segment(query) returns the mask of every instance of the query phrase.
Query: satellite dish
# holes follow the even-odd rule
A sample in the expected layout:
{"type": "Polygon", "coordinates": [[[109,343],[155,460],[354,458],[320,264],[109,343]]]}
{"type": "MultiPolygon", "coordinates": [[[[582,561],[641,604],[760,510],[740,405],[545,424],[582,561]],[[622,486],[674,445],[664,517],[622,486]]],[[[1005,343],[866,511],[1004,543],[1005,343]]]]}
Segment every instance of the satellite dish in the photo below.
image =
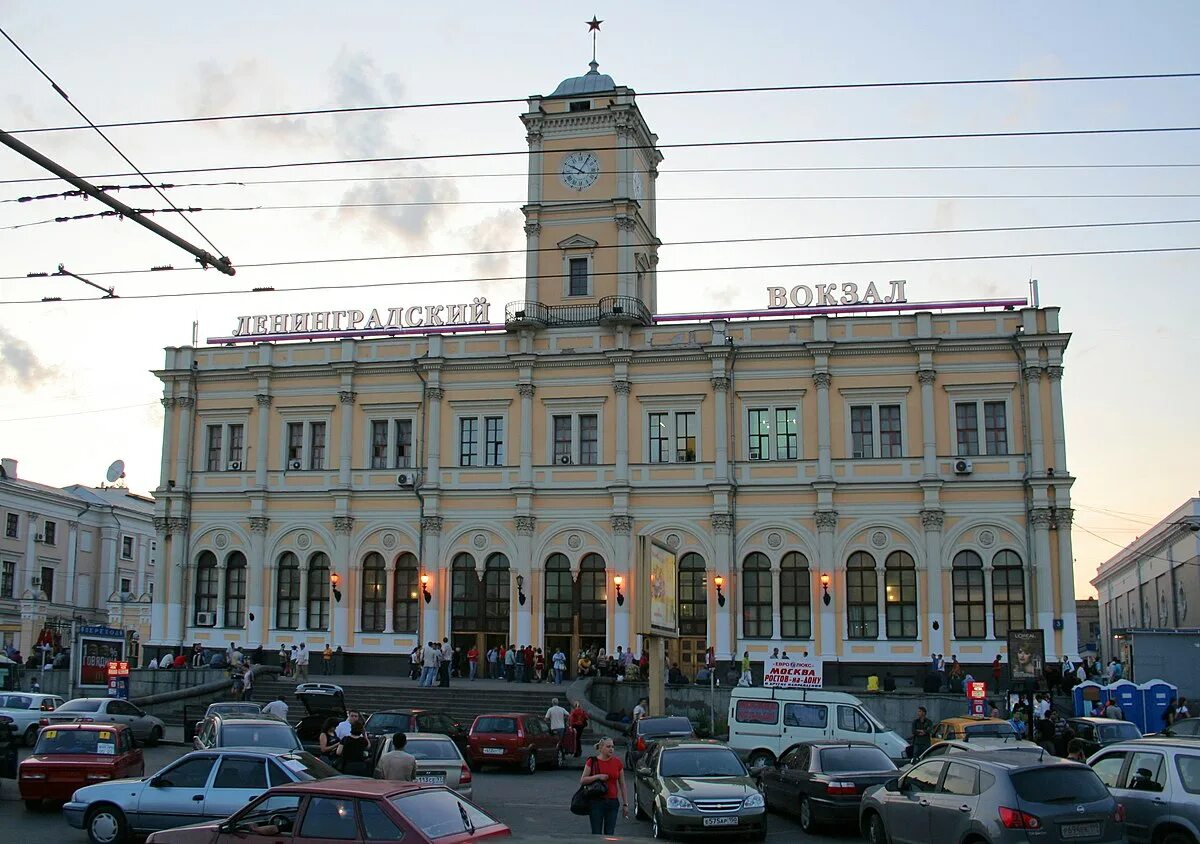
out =
{"type": "Polygon", "coordinates": [[[123,461],[118,459],[113,462],[108,468],[106,475],[107,482],[113,483],[120,479],[125,477],[125,465],[123,461]]]}

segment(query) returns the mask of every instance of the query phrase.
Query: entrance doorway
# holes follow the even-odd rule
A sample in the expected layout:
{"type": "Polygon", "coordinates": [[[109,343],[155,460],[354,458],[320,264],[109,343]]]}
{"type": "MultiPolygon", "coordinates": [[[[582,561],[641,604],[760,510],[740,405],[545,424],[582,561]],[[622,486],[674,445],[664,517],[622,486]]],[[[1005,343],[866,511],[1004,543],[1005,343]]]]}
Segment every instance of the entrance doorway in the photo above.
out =
{"type": "Polygon", "coordinates": [[[565,555],[557,553],[547,559],[545,569],[544,623],[546,646],[551,657],[559,646],[567,657],[567,677],[576,677],[580,655],[586,649],[594,656],[600,649],[605,647],[607,613],[605,563],[599,554],[587,554],[581,562],[578,578],[572,580],[569,561],[565,555]]]}
{"type": "Polygon", "coordinates": [[[680,638],[667,641],[667,654],[669,663],[678,663],[681,671],[690,681],[694,681],[696,674],[705,663],[707,632],[707,575],[705,562],[702,555],[693,552],[682,555],[678,564],[678,581],[680,638]]]}
{"type": "Polygon", "coordinates": [[[474,556],[468,553],[460,553],[454,558],[452,566],[451,643],[458,651],[460,674],[467,672],[466,654],[473,646],[478,650],[482,669],[486,670],[486,654],[489,647],[509,644],[509,561],[503,553],[492,553],[487,559],[482,580],[477,574],[474,556]]]}

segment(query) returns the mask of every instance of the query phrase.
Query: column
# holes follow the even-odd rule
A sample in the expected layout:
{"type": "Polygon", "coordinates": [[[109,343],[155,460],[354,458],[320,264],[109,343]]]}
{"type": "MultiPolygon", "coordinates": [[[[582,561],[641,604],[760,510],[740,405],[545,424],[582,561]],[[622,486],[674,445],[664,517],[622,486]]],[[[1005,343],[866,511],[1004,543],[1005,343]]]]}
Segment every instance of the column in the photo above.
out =
{"type": "Polygon", "coordinates": [[[1055,511],[1058,556],[1059,588],[1055,610],[1064,624],[1061,632],[1062,652],[1058,656],[1068,655],[1074,660],[1078,660],[1078,631],[1076,622],[1075,599],[1073,575],[1073,555],[1071,529],[1073,518],[1073,510],[1068,507],[1058,507],[1055,511]]]}
{"type": "Polygon", "coordinates": [[[622,486],[629,483],[629,398],[631,391],[631,382],[622,378],[616,378],[612,383],[613,390],[616,398],[615,463],[614,483],[622,486]]]}
{"type": "Polygon", "coordinates": [[[257,408],[257,431],[255,471],[255,485],[260,488],[265,488],[267,484],[267,477],[269,450],[270,407],[272,403],[272,396],[265,393],[257,393],[255,397],[257,408]]]}
{"type": "Polygon", "coordinates": [[[252,515],[249,519],[250,531],[250,553],[247,562],[247,645],[261,644],[266,648],[268,644],[269,616],[269,605],[267,601],[275,596],[267,589],[270,584],[269,574],[273,570],[266,558],[266,536],[269,530],[270,518],[252,515]]]}
{"type": "Polygon", "coordinates": [[[985,603],[985,638],[990,640],[995,638],[994,594],[992,585],[993,569],[990,556],[986,556],[984,560],[983,570],[985,603]]]}
{"type": "Polygon", "coordinates": [[[525,487],[532,487],[532,473],[533,457],[532,453],[533,407],[533,398],[536,387],[531,383],[518,383],[518,390],[520,401],[521,412],[520,449],[520,484],[525,487]]]}
{"type": "Polygon", "coordinates": [[[121,535],[116,525],[102,527],[100,532],[101,572],[96,597],[97,606],[107,603],[110,595],[117,589],[117,565],[121,535]]]}
{"type": "Polygon", "coordinates": [[[176,450],[175,475],[176,488],[185,489],[191,485],[189,476],[191,457],[190,451],[191,447],[194,399],[190,396],[183,396],[176,399],[176,404],[179,408],[179,433],[176,450]]]}
{"type": "MultiPolygon", "coordinates": [[[[157,546],[160,552],[155,571],[157,587],[151,609],[151,621],[150,644],[169,644],[168,607],[172,600],[177,600],[178,591],[172,591],[174,582],[174,567],[169,556],[169,519],[155,515],[153,523],[157,536],[157,546]],[[159,576],[165,574],[167,583],[159,576]]],[[[70,591],[78,604],[77,582],[72,577],[70,591]]]]}
{"type": "Polygon", "coordinates": [[[385,575],[386,579],[385,592],[386,597],[385,612],[385,624],[383,632],[389,634],[394,632],[395,575],[395,559],[389,559],[385,561],[385,575]]]}
{"type": "Polygon", "coordinates": [[[610,579],[612,575],[619,574],[624,578],[623,591],[626,597],[623,605],[616,605],[610,639],[610,652],[617,645],[627,648],[633,644],[631,622],[632,600],[645,600],[645,596],[637,594],[630,598],[630,590],[634,568],[632,557],[632,539],[633,517],[626,514],[614,514],[609,517],[615,556],[612,573],[606,572],[610,579]]]}
{"type": "MultiPolygon", "coordinates": [[[[539,237],[542,226],[536,222],[527,222],[524,226],[524,231],[527,239],[526,264],[526,301],[537,302],[539,295],[539,259],[541,255],[539,248],[539,237]]],[[[532,170],[530,176],[531,180],[536,177],[532,170]]],[[[532,194],[530,194],[532,203],[532,194]]]]}
{"type": "Polygon", "coordinates": [[[740,586],[730,575],[736,566],[736,550],[733,546],[733,519],[729,513],[713,513],[710,518],[714,536],[714,546],[718,559],[710,563],[709,594],[709,600],[715,600],[715,589],[712,583],[712,576],[722,575],[725,579],[726,606],[716,608],[716,633],[715,650],[718,660],[730,660],[735,658],[736,645],[735,640],[740,632],[735,628],[737,616],[735,608],[740,586]],[[720,563],[723,556],[726,564],[720,563]]]}
{"type": "Polygon", "coordinates": [[[139,599],[146,590],[145,586],[147,565],[150,553],[150,539],[144,535],[140,535],[137,541],[138,548],[137,553],[135,579],[131,590],[139,599]]]}
{"type": "Polygon", "coordinates": [[[840,595],[846,589],[844,576],[836,578],[835,573],[844,570],[834,559],[834,542],[838,516],[837,512],[832,510],[817,510],[814,516],[818,534],[818,549],[819,559],[818,581],[820,573],[828,573],[831,577],[831,590],[837,590],[834,594],[834,600],[827,606],[823,600],[823,593],[815,593],[815,600],[819,601],[818,608],[821,623],[820,630],[820,643],[814,643],[818,648],[818,653],[823,657],[833,657],[836,652],[835,642],[839,636],[843,635],[838,629],[836,607],[839,603],[845,606],[845,597],[840,595]]]}
{"type": "Polygon", "coordinates": [[[1026,386],[1031,458],[1031,466],[1028,474],[1035,476],[1043,475],[1045,467],[1044,442],[1042,427],[1042,417],[1040,405],[1040,385],[1042,373],[1042,368],[1035,365],[1027,365],[1023,371],[1026,386]]]}
{"type": "Polygon", "coordinates": [[[171,558],[170,587],[163,599],[169,601],[167,612],[167,644],[183,646],[185,638],[185,615],[188,604],[188,596],[184,594],[185,569],[188,564],[186,556],[187,535],[190,529],[188,518],[169,518],[168,531],[171,537],[171,558]]]}
{"type": "Polygon", "coordinates": [[[176,404],[175,399],[171,397],[162,397],[160,401],[164,409],[164,415],[162,445],[159,488],[164,490],[168,488],[168,480],[170,480],[171,460],[170,445],[174,419],[174,408],[176,404]]]}
{"type": "Polygon", "coordinates": [[[66,579],[63,594],[66,598],[61,602],[78,606],[78,600],[76,592],[76,579],[78,544],[78,522],[71,520],[68,524],[68,534],[66,564],[66,579]]]}
{"type": "Polygon", "coordinates": [[[332,571],[337,571],[341,577],[340,590],[343,596],[342,601],[336,601],[331,592],[332,607],[330,625],[330,635],[334,645],[341,644],[348,651],[351,631],[350,609],[349,604],[352,594],[361,595],[361,588],[352,589],[352,562],[350,558],[350,540],[354,525],[354,518],[346,515],[334,516],[335,545],[334,554],[331,563],[332,571]]]}
{"type": "MultiPolygon", "coordinates": [[[[927,596],[928,605],[926,611],[929,623],[930,649],[936,652],[943,653],[949,650],[950,631],[946,628],[946,612],[942,592],[943,579],[942,534],[944,522],[944,511],[937,509],[922,509],[921,515],[925,541],[925,566],[927,585],[927,596]]],[[[918,618],[922,617],[921,609],[918,605],[918,618]]],[[[924,639],[924,632],[919,632],[919,637],[924,639]]]]}
{"type": "Polygon", "coordinates": [[[426,476],[424,486],[437,488],[440,484],[441,409],[441,404],[444,393],[443,389],[432,383],[438,374],[435,370],[431,375],[431,384],[425,388],[425,398],[427,405],[427,416],[428,420],[426,448],[427,456],[426,476]]]}
{"type": "MultiPolygon", "coordinates": [[[[524,577],[526,600],[524,605],[517,603],[517,619],[516,636],[518,642],[533,642],[532,630],[533,592],[534,585],[532,575],[533,568],[532,553],[532,538],[536,528],[536,518],[531,515],[516,515],[514,520],[517,537],[517,549],[516,572],[524,577]]],[[[523,427],[528,431],[529,424],[523,427]]]]}
{"type": "Polygon", "coordinates": [[[1050,365],[1046,370],[1050,385],[1050,395],[1052,416],[1053,434],[1054,469],[1057,475],[1069,475],[1067,464],[1065,438],[1065,425],[1061,385],[1063,374],[1063,367],[1059,365],[1050,365]]]}
{"type": "MultiPolygon", "coordinates": [[[[637,297],[636,271],[633,246],[634,240],[634,234],[637,224],[634,218],[622,215],[615,217],[617,229],[617,268],[618,272],[616,290],[617,295],[633,297],[637,297]]],[[[595,284],[593,280],[593,292],[595,293],[595,284]]]]}
{"type": "Polygon", "coordinates": [[[817,389],[818,417],[818,478],[823,479],[832,479],[831,430],[829,392],[833,376],[827,371],[818,371],[813,374],[814,383],[817,389]]]}
{"type": "Polygon", "coordinates": [[[772,560],[771,565],[772,591],[772,639],[778,641],[781,637],[781,569],[778,562],[772,560]]]}
{"type": "Polygon", "coordinates": [[[225,609],[226,599],[226,584],[227,566],[224,560],[219,559],[216,567],[217,577],[216,624],[216,629],[223,629],[226,625],[225,609]]]}
{"type": "MultiPolygon", "coordinates": [[[[421,573],[427,573],[430,578],[430,587],[440,593],[447,590],[450,580],[440,576],[440,536],[443,524],[442,516],[424,516],[421,521],[421,529],[424,535],[424,559],[420,561],[421,573]]],[[[441,629],[438,609],[442,599],[441,594],[434,594],[434,600],[425,603],[422,595],[421,624],[419,642],[424,642],[442,638],[441,629]]],[[[450,622],[447,618],[446,629],[450,628],[450,622]]]]}
{"type": "MultiPolygon", "coordinates": [[[[304,631],[308,629],[309,578],[309,562],[304,559],[299,559],[300,579],[299,599],[300,603],[297,624],[297,631],[304,631]]],[[[275,569],[274,562],[270,568],[275,569]]],[[[329,599],[332,601],[332,594],[329,599]]]]}
{"type": "MultiPolygon", "coordinates": [[[[717,483],[727,482],[729,478],[729,454],[728,449],[729,437],[728,428],[729,424],[728,413],[728,392],[730,388],[730,379],[722,375],[715,375],[709,379],[714,393],[714,405],[716,448],[715,479],[717,483]]],[[[721,367],[725,366],[722,360],[721,367]]]]}
{"type": "Polygon", "coordinates": [[[1033,527],[1034,542],[1032,568],[1034,573],[1035,609],[1034,621],[1036,627],[1048,632],[1052,631],[1053,609],[1053,600],[1051,570],[1050,540],[1049,533],[1052,520],[1050,508],[1036,507],[1030,510],[1028,518],[1033,527]]]}
{"type": "MultiPolygon", "coordinates": [[[[35,521],[37,514],[29,510],[26,514],[26,546],[22,576],[21,580],[16,591],[16,597],[21,598],[26,590],[31,590],[36,598],[38,590],[33,589],[32,579],[39,575],[37,563],[35,538],[36,534],[36,526],[35,521]]],[[[108,598],[106,593],[103,598],[108,598]]]]}
{"type": "MultiPolygon", "coordinates": [[[[341,414],[339,451],[339,467],[338,484],[343,488],[349,488],[351,481],[353,417],[354,406],[357,394],[350,390],[343,390],[338,393],[341,406],[341,414]]],[[[349,381],[350,375],[345,375],[344,380],[349,381]]]]}
{"type": "Polygon", "coordinates": [[[935,424],[934,391],[933,386],[936,380],[936,371],[932,369],[920,369],[917,374],[921,389],[922,419],[923,463],[922,472],[925,477],[933,477],[937,475],[936,428],[935,424]]]}

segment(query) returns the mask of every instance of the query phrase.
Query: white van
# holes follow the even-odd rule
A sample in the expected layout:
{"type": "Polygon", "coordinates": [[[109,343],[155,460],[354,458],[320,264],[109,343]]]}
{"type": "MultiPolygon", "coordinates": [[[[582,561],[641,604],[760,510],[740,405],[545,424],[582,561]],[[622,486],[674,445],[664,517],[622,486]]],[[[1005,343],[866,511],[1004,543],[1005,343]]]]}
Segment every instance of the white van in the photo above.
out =
{"type": "Polygon", "coordinates": [[[800,741],[829,740],[865,741],[876,744],[894,760],[904,760],[909,742],[879,721],[858,697],[842,692],[786,688],[736,687],[731,690],[729,717],[729,746],[739,753],[752,768],[773,764],[788,747],[800,741]]]}

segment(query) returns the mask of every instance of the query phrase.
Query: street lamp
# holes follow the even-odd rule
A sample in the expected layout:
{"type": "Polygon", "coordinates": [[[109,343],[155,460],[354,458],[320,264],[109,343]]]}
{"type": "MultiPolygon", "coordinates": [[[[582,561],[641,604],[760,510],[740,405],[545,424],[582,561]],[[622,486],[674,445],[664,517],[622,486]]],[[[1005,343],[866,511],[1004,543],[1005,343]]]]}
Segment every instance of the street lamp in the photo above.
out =
{"type": "Polygon", "coordinates": [[[522,574],[517,574],[515,580],[518,593],[518,601],[521,606],[524,606],[526,602],[526,596],[523,590],[524,579],[522,574]]]}
{"type": "Polygon", "coordinates": [[[420,576],[421,591],[423,595],[425,603],[429,603],[431,600],[431,594],[428,588],[430,578],[428,574],[422,573],[420,576]]]}
{"type": "Polygon", "coordinates": [[[613,576],[613,581],[616,591],[616,601],[618,606],[623,606],[625,598],[622,592],[623,580],[623,576],[618,574],[613,576]]]}
{"type": "Polygon", "coordinates": [[[342,596],[339,587],[341,578],[337,572],[332,572],[330,575],[330,584],[335,600],[340,603],[342,596]]]}
{"type": "Polygon", "coordinates": [[[716,575],[714,578],[714,583],[716,591],[718,606],[723,608],[727,602],[723,591],[724,581],[724,577],[720,575],[716,575]]]}
{"type": "Polygon", "coordinates": [[[829,593],[829,586],[831,581],[831,577],[827,572],[822,572],[820,576],[820,581],[823,591],[822,601],[825,606],[829,606],[831,601],[831,597],[829,593]]]}

